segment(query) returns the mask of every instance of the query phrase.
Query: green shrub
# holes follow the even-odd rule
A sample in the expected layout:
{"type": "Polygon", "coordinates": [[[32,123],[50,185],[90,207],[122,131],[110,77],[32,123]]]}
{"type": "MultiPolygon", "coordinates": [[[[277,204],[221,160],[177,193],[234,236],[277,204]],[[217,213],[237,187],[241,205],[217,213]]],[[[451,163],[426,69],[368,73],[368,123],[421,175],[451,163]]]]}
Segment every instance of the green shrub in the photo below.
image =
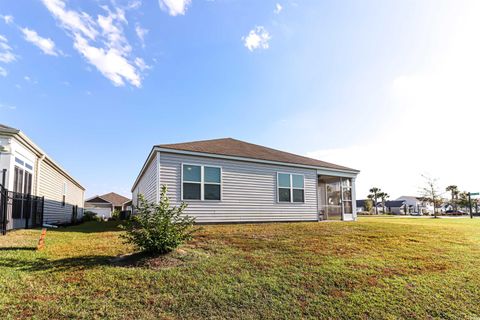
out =
{"type": "Polygon", "coordinates": [[[150,203],[145,200],[142,195],[139,195],[139,206],[135,215],[125,222],[123,226],[127,233],[123,236],[127,242],[132,244],[144,252],[153,253],[166,253],[171,251],[178,247],[182,243],[191,239],[193,234],[197,230],[193,228],[194,218],[182,214],[187,205],[183,203],[178,207],[171,207],[170,202],[167,196],[167,188],[164,184],[161,189],[160,203],[150,203]]]}
{"type": "Polygon", "coordinates": [[[112,213],[111,220],[115,221],[119,221],[120,219],[120,211],[117,209],[113,210],[112,213]]]}
{"type": "Polygon", "coordinates": [[[101,219],[102,218],[98,217],[96,213],[89,211],[85,211],[83,215],[82,220],[83,222],[94,221],[100,221],[101,219]]]}

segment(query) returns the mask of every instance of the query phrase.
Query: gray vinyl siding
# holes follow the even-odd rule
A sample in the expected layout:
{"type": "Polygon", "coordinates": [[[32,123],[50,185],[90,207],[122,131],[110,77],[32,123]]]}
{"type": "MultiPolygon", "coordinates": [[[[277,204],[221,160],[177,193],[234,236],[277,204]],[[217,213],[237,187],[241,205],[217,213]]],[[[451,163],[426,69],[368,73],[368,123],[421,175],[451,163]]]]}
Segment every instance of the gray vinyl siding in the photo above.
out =
{"type": "Polygon", "coordinates": [[[83,205],[84,191],[68,179],[60,172],[46,161],[42,161],[40,164],[39,187],[38,196],[44,196],[44,223],[61,224],[72,222],[71,221],[73,206],[78,205],[78,217],[83,216],[83,205]],[[64,182],[67,183],[67,188],[65,206],[62,206],[63,192],[64,182]]]}
{"type": "Polygon", "coordinates": [[[137,203],[137,195],[142,194],[148,202],[157,202],[158,182],[158,172],[157,159],[158,155],[157,153],[147,165],[145,172],[138,182],[132,194],[133,204],[136,205],[137,203]]]}
{"type": "Polygon", "coordinates": [[[181,163],[218,166],[222,167],[222,201],[197,201],[187,200],[188,206],[186,210],[186,214],[196,217],[196,221],[201,223],[214,222],[249,222],[272,221],[314,221],[318,220],[317,209],[317,177],[316,170],[233,160],[217,159],[213,158],[158,152],[157,157],[160,153],[160,184],[166,184],[168,188],[168,195],[173,205],[179,205],[181,201],[181,163]],[[305,178],[305,203],[277,203],[277,172],[303,174],[305,178]]]}

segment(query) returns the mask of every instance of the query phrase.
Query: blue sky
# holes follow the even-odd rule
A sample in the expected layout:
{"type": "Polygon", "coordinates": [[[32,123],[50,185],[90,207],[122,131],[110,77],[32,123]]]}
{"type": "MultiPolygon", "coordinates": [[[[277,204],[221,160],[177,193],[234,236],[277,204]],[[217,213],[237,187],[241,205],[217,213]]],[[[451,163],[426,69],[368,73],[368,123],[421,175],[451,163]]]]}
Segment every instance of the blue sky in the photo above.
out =
{"type": "Polygon", "coordinates": [[[34,0],[26,2],[3,1],[0,7],[0,122],[21,129],[63,166],[87,188],[87,196],[114,191],[128,195],[131,186],[152,145],[222,137],[232,137],[353,167],[363,171],[358,181],[359,195],[363,197],[370,186],[377,185],[394,196],[417,193],[422,172],[438,177],[442,187],[454,183],[467,190],[478,187],[479,174],[475,173],[476,163],[463,151],[461,157],[451,157],[451,145],[465,151],[473,143],[458,136],[478,136],[478,78],[480,49],[478,42],[480,8],[477,1],[292,1],[205,0],[115,1],[34,0]]]}

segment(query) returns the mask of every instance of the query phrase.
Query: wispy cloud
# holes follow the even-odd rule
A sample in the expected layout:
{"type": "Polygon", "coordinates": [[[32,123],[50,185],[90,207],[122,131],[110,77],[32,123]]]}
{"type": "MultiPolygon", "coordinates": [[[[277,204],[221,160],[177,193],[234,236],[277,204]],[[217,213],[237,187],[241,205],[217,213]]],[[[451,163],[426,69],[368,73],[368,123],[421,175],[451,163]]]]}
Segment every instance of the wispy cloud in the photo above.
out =
{"type": "Polygon", "coordinates": [[[142,47],[145,47],[145,36],[148,34],[149,30],[141,27],[137,22],[135,29],[137,35],[140,40],[142,47]]]}
{"type": "Polygon", "coordinates": [[[34,30],[27,28],[21,28],[25,40],[33,44],[39,48],[44,54],[55,56],[57,56],[62,53],[61,52],[55,48],[55,43],[50,38],[46,38],[42,37],[34,30]]]}
{"type": "Polygon", "coordinates": [[[4,23],[9,24],[13,23],[14,19],[15,18],[11,15],[0,15],[0,18],[4,20],[4,23]]]}
{"type": "Polygon", "coordinates": [[[251,30],[247,36],[243,37],[242,38],[243,41],[246,48],[251,52],[257,49],[268,49],[269,47],[269,41],[271,37],[268,31],[262,26],[256,26],[255,28],[251,30]]]}
{"type": "Polygon", "coordinates": [[[8,73],[6,69],[2,67],[0,67],[0,76],[5,77],[9,74],[8,73]]]}
{"type": "Polygon", "coordinates": [[[161,9],[164,11],[168,12],[171,16],[184,15],[186,11],[188,6],[191,4],[191,0],[159,0],[159,4],[161,9]]]}
{"type": "Polygon", "coordinates": [[[136,87],[141,87],[141,81],[140,68],[136,66],[135,59],[132,55],[132,48],[124,34],[123,27],[128,23],[125,17],[125,10],[119,7],[114,7],[112,11],[108,6],[102,6],[106,13],[105,15],[99,15],[95,21],[87,12],[72,10],[67,8],[66,3],[62,0],[42,0],[45,6],[57,20],[62,28],[72,37],[74,48],[91,64],[106,77],[116,86],[124,86],[126,82],[136,87]]]}
{"type": "Polygon", "coordinates": [[[0,103],[0,109],[4,109],[15,110],[16,108],[16,106],[8,105],[7,105],[0,103]]]}
{"type": "Polygon", "coordinates": [[[14,61],[16,61],[16,55],[14,55],[12,49],[8,44],[8,39],[4,36],[0,34],[0,62],[6,63],[10,63],[14,61]]]}
{"type": "Polygon", "coordinates": [[[274,11],[275,14],[279,14],[283,9],[283,6],[281,4],[277,3],[276,3],[274,11]]]}

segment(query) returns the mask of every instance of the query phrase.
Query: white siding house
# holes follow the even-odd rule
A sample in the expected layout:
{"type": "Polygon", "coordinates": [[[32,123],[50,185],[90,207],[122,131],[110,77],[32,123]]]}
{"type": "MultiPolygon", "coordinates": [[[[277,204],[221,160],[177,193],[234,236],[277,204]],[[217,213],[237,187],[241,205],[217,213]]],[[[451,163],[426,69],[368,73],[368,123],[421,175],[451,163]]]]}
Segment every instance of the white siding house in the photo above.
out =
{"type": "MultiPolygon", "coordinates": [[[[84,193],[85,189],[71,176],[41,149],[19,130],[0,124],[0,185],[12,192],[35,196],[44,197],[43,223],[54,224],[65,224],[72,222],[72,215],[81,219],[83,212],[84,193]]],[[[7,229],[22,227],[24,224],[21,220],[25,217],[13,217],[9,211],[7,229]]]]}
{"type": "Polygon", "coordinates": [[[178,206],[183,202],[188,204],[186,214],[195,217],[198,223],[289,221],[356,220],[355,186],[356,170],[228,138],[167,145],[154,146],[132,188],[133,206],[137,205],[138,194],[142,194],[150,202],[159,202],[161,185],[166,185],[171,203],[178,206]]]}

